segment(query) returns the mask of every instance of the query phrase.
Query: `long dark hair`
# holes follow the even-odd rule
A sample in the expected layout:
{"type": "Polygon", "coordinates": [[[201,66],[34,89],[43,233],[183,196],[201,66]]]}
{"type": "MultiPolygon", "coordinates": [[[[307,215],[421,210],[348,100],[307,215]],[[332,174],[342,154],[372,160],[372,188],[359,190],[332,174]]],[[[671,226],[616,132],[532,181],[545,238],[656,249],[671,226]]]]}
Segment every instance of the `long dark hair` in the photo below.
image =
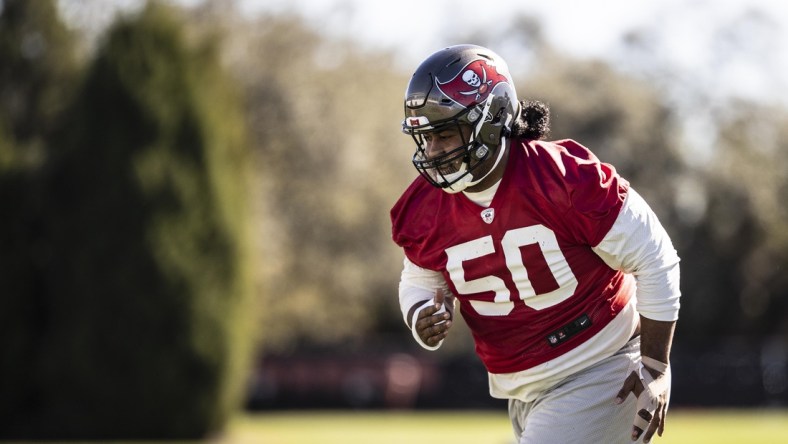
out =
{"type": "Polygon", "coordinates": [[[547,136],[550,130],[550,111],[548,105],[542,102],[534,100],[524,100],[520,102],[521,106],[521,114],[515,121],[512,126],[512,138],[522,138],[539,140],[547,136]]]}

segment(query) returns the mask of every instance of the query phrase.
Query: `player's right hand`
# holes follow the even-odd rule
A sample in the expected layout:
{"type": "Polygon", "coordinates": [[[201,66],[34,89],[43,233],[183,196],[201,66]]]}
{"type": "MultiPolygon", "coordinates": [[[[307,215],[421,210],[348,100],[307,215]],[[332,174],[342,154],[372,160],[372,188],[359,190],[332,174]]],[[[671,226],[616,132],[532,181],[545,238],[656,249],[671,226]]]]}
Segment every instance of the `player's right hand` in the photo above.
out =
{"type": "Polygon", "coordinates": [[[444,304],[445,298],[442,290],[438,288],[433,304],[421,310],[418,315],[415,325],[415,330],[422,342],[428,346],[433,347],[439,344],[447,335],[448,331],[452,324],[451,313],[445,310],[444,304]]]}
{"type": "Polygon", "coordinates": [[[668,364],[643,356],[643,362],[650,360],[652,366],[645,366],[635,363],[634,367],[630,366],[630,372],[623,386],[616,396],[616,403],[621,404],[631,391],[637,398],[636,411],[631,437],[633,441],[638,440],[644,432],[643,443],[649,443],[655,432],[662,436],[665,426],[665,421],[670,395],[671,376],[668,364]]]}

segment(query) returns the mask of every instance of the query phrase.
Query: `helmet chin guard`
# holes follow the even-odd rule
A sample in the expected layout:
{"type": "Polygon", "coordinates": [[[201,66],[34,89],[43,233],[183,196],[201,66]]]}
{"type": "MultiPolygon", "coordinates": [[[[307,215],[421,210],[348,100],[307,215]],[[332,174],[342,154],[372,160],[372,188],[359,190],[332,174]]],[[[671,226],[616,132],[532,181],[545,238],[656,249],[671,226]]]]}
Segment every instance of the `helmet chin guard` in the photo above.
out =
{"type": "MultiPolygon", "coordinates": [[[[510,133],[512,123],[520,110],[514,87],[505,61],[488,49],[472,45],[459,45],[446,48],[431,55],[416,70],[407,88],[405,98],[405,118],[402,123],[402,131],[412,136],[417,146],[412,161],[419,173],[433,185],[453,194],[480,182],[492,169],[479,179],[474,179],[473,174],[510,133]],[[425,148],[424,135],[454,127],[459,131],[463,125],[471,126],[472,130],[468,141],[463,136],[463,144],[438,156],[428,157],[425,148]]],[[[498,148],[499,153],[495,165],[499,163],[503,150],[498,148]]]]}

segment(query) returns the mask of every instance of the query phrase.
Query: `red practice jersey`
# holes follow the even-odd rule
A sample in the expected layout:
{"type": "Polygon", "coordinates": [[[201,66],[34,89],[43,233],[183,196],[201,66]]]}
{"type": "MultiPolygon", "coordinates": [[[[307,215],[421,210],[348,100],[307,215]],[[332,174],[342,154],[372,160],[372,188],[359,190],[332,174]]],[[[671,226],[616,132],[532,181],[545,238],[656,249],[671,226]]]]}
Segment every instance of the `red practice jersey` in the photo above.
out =
{"type": "Polygon", "coordinates": [[[525,370],[553,359],[572,349],[597,333],[615,317],[635,292],[634,284],[622,272],[611,269],[592,250],[604,237],[615,221],[625,199],[629,184],[609,165],[601,162],[586,148],[572,140],[549,142],[513,139],[505,172],[490,206],[483,209],[462,193],[449,194],[433,186],[420,177],[413,182],[391,210],[393,238],[413,263],[423,268],[441,272],[460,303],[461,312],[474,337],[477,353],[490,373],[510,373],[525,370]]]}

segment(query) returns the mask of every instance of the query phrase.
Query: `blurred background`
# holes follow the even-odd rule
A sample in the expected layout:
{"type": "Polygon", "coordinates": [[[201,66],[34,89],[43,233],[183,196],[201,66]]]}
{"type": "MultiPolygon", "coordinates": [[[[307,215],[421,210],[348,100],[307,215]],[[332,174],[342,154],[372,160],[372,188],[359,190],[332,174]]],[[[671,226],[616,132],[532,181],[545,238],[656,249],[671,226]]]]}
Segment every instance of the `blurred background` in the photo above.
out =
{"type": "Polygon", "coordinates": [[[416,174],[410,163],[414,143],[400,132],[403,93],[413,69],[430,53],[452,43],[474,43],[490,47],[508,61],[521,99],[545,100],[552,109],[552,139],[574,138],[616,167],[651,204],[672,237],[682,259],[682,306],[673,352],[673,408],[788,406],[788,181],[788,7],[779,1],[497,1],[367,2],[359,0],[0,0],[0,439],[198,439],[218,435],[236,413],[312,409],[362,410],[505,409],[505,402],[488,397],[486,376],[465,326],[459,321],[441,350],[430,354],[415,345],[401,318],[396,294],[403,255],[390,239],[388,210],[416,174]]]}

